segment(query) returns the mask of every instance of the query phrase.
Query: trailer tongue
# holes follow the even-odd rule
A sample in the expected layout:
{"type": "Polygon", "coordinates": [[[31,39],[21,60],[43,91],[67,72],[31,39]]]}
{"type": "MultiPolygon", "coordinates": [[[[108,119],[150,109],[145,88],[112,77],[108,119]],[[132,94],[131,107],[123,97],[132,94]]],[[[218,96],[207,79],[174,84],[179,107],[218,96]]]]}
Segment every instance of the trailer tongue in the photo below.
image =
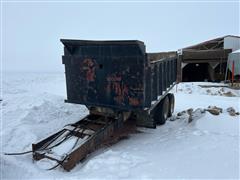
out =
{"type": "Polygon", "coordinates": [[[90,114],[83,119],[73,124],[68,125],[63,129],[36,144],[32,144],[33,156],[34,160],[40,160],[44,158],[48,159],[52,161],[56,161],[56,165],[51,168],[52,169],[58,166],[62,166],[65,170],[69,171],[79,162],[84,159],[87,155],[95,150],[101,146],[105,142],[116,132],[123,127],[123,120],[122,116],[116,117],[109,117],[98,115],[92,115],[90,114]]]}

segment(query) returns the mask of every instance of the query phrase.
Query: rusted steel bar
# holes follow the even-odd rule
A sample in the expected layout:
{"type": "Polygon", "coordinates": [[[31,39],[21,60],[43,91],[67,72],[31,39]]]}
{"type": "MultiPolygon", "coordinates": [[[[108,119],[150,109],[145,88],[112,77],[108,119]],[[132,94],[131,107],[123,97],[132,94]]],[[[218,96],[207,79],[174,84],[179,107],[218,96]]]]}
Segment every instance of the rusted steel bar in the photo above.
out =
{"type": "Polygon", "coordinates": [[[88,154],[89,154],[101,146],[104,141],[105,141],[112,136],[114,132],[122,128],[123,124],[123,119],[121,115],[115,117],[108,117],[102,116],[90,115],[75,123],[70,125],[72,129],[65,128],[45,139],[37,143],[32,145],[33,155],[34,160],[40,160],[44,158],[55,161],[62,167],[67,171],[69,171],[79,162],[86,158],[88,154]],[[66,152],[64,157],[58,158],[54,157],[51,153],[51,148],[58,146],[60,141],[68,140],[68,138],[62,139],[64,140],[59,140],[60,137],[64,135],[65,132],[69,137],[73,137],[74,135],[77,139],[74,146],[77,145],[78,140],[87,137],[78,147],[72,147],[72,150],[70,152],[66,152]],[[85,133],[87,130],[93,133],[85,133]],[[70,133],[66,133],[68,131],[70,133]]]}

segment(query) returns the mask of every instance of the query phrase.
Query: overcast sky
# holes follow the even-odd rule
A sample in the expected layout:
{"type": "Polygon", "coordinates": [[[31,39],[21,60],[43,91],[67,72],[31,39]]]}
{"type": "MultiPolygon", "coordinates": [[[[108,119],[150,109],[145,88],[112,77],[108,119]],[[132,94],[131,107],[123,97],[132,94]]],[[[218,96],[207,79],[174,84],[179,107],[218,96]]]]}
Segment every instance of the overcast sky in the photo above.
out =
{"type": "Polygon", "coordinates": [[[3,53],[3,71],[43,71],[48,72],[63,71],[63,66],[61,63],[61,56],[63,53],[63,46],[58,39],[63,38],[95,40],[135,39],[144,41],[148,52],[175,50],[213,38],[230,34],[235,35],[239,35],[239,2],[223,3],[122,3],[25,3],[10,3],[4,2],[2,7],[3,53]]]}

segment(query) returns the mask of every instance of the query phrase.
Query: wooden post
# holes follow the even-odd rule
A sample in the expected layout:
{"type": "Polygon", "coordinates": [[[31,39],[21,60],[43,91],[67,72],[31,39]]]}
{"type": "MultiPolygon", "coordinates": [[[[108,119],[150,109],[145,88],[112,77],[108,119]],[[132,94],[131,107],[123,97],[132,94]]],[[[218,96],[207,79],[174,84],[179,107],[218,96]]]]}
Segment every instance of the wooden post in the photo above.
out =
{"type": "Polygon", "coordinates": [[[177,62],[177,83],[182,82],[182,66],[181,68],[182,64],[181,66],[182,62],[182,55],[178,55],[177,62]]]}

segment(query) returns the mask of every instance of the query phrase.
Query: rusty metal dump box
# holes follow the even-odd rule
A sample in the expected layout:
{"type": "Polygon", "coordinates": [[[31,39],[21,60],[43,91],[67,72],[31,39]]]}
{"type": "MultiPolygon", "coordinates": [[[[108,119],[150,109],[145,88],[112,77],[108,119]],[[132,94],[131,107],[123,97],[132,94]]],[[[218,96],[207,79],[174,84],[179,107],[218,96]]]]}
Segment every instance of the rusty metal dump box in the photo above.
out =
{"type": "Polygon", "coordinates": [[[47,159],[56,163],[51,169],[61,166],[68,171],[72,169],[77,163],[84,160],[88,154],[92,152],[113,138],[120,137],[121,133],[129,131],[126,122],[130,122],[138,126],[142,126],[156,129],[156,125],[162,125],[173,112],[174,108],[174,95],[169,92],[176,80],[177,57],[158,58],[164,54],[146,53],[144,42],[138,41],[94,41],[72,40],[60,40],[64,45],[64,54],[62,60],[65,67],[67,94],[67,102],[86,105],[90,111],[90,114],[76,123],[67,125],[63,129],[38,143],[32,144],[33,158],[36,160],[47,159]],[[72,148],[66,152],[60,154],[54,150],[64,145],[66,143],[72,144],[72,148]],[[133,121],[126,121],[129,119],[133,121]]]}
{"type": "Polygon", "coordinates": [[[153,101],[158,100],[169,87],[171,87],[176,80],[176,67],[177,61],[176,57],[150,61],[143,42],[135,40],[131,41],[96,41],[72,40],[62,39],[61,41],[64,45],[64,55],[62,58],[65,69],[67,89],[67,98],[66,102],[82,104],[89,106],[107,107],[112,109],[125,110],[133,110],[149,108],[151,107],[153,101]]]}
{"type": "Polygon", "coordinates": [[[92,152],[107,143],[116,142],[125,134],[131,132],[131,124],[134,125],[155,128],[157,124],[161,125],[165,123],[166,119],[172,115],[174,108],[174,95],[169,92],[176,80],[176,76],[177,58],[169,53],[165,56],[166,53],[146,53],[144,42],[138,41],[94,41],[72,40],[60,40],[64,45],[64,54],[62,60],[65,65],[67,96],[67,102],[72,103],[83,104],[88,107],[90,114],[75,123],[66,125],[63,129],[40,141],[40,142],[32,144],[33,159],[38,160],[43,159],[53,161],[55,164],[50,170],[60,166],[69,171],[78,163],[82,161],[92,152]],[[58,148],[63,148],[65,152],[57,152],[58,148]],[[70,149],[65,147],[65,144],[70,145],[70,149]]]}

